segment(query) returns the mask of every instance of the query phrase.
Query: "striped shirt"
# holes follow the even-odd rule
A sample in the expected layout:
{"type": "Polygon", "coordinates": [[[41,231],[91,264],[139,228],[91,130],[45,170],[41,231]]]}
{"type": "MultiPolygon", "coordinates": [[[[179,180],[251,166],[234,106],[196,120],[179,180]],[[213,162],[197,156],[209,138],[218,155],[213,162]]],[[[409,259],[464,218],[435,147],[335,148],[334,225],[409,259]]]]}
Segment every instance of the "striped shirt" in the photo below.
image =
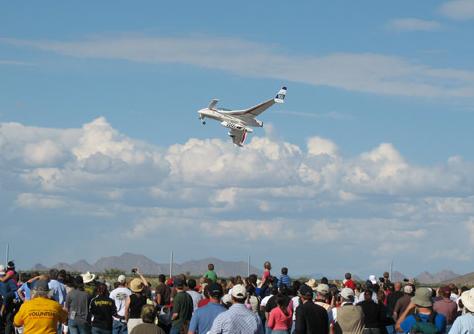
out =
{"type": "Polygon", "coordinates": [[[251,311],[246,308],[244,304],[235,303],[226,311],[218,315],[214,321],[211,329],[209,333],[212,334],[262,334],[264,333],[261,319],[251,311]]]}

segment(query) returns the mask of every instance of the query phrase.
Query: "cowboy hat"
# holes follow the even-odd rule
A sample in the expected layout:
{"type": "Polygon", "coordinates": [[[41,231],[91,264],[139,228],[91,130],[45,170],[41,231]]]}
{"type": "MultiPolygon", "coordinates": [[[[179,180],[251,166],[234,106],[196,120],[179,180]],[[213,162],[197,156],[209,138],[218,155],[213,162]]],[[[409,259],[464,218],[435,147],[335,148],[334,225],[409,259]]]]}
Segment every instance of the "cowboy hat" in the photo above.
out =
{"type": "Polygon", "coordinates": [[[316,290],[317,284],[316,280],[312,278],[308,280],[305,284],[313,289],[313,291],[316,290]]]}
{"type": "Polygon", "coordinates": [[[91,274],[90,272],[86,272],[85,274],[81,274],[81,275],[83,279],[83,283],[86,284],[91,282],[94,281],[94,280],[96,276],[95,274],[91,274]]]}
{"type": "Polygon", "coordinates": [[[471,289],[462,293],[461,295],[461,299],[462,303],[469,311],[473,312],[474,310],[474,288],[471,289]]]}

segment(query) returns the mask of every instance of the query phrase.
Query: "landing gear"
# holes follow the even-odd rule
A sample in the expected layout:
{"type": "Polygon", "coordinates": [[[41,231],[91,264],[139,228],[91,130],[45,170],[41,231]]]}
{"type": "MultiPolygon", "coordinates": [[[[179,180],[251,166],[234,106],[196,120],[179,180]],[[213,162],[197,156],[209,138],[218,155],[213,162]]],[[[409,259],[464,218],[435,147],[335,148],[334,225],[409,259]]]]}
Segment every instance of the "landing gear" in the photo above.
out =
{"type": "Polygon", "coordinates": [[[205,125],[206,123],[206,121],[204,120],[202,120],[202,125],[205,125]]]}
{"type": "Polygon", "coordinates": [[[205,118],[203,116],[199,116],[199,118],[201,121],[202,125],[205,125],[206,123],[205,118]]]}

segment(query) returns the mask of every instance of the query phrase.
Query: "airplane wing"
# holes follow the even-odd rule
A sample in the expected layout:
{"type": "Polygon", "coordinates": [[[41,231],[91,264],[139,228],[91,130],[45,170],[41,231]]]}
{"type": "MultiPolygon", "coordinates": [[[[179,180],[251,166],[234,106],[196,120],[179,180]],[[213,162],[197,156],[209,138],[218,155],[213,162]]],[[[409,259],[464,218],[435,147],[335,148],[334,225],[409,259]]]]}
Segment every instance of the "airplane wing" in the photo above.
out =
{"type": "Polygon", "coordinates": [[[248,109],[231,112],[227,112],[228,114],[233,115],[243,116],[254,117],[258,116],[274,104],[277,103],[284,103],[284,101],[286,94],[287,89],[286,87],[282,87],[275,97],[275,98],[269,100],[261,103],[248,109]]]}
{"type": "Polygon", "coordinates": [[[238,145],[238,146],[242,147],[245,140],[247,136],[247,132],[244,128],[244,130],[230,129],[230,130],[228,133],[229,135],[232,139],[234,144],[238,145]]]}

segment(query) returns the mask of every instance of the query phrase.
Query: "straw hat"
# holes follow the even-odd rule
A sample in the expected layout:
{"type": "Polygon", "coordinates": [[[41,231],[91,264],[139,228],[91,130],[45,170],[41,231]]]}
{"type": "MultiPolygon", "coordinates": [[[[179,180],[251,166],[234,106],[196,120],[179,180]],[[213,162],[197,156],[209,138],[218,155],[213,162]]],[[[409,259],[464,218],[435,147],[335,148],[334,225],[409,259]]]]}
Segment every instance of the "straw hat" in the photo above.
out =
{"type": "Polygon", "coordinates": [[[144,287],[144,285],[141,279],[137,278],[134,278],[130,283],[130,290],[133,292],[137,293],[142,291],[144,287]]]}
{"type": "Polygon", "coordinates": [[[305,284],[312,288],[314,292],[315,289],[316,291],[317,284],[316,280],[312,278],[308,280],[305,284]]]}

